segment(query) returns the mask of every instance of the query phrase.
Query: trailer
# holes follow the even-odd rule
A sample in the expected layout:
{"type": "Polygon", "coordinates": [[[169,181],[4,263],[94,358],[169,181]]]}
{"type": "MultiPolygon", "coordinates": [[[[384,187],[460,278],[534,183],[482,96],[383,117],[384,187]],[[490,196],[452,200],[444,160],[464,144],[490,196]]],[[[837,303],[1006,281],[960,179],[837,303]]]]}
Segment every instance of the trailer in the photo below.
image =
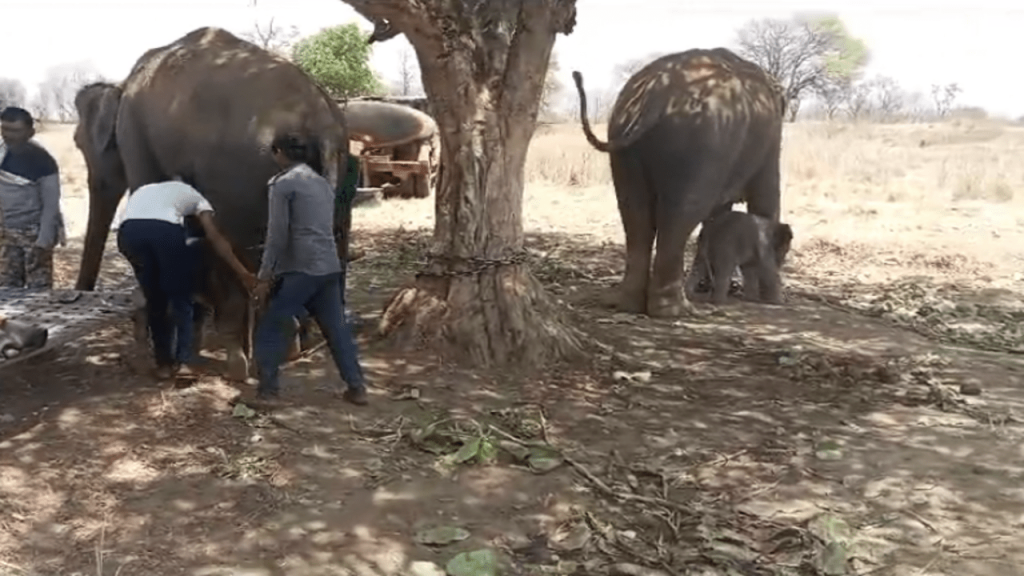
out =
{"type": "Polygon", "coordinates": [[[427,105],[426,99],[378,98],[364,98],[338,102],[345,116],[350,138],[359,148],[360,174],[356,204],[374,196],[410,198],[426,198],[438,183],[440,142],[436,123],[426,111],[427,105]]]}

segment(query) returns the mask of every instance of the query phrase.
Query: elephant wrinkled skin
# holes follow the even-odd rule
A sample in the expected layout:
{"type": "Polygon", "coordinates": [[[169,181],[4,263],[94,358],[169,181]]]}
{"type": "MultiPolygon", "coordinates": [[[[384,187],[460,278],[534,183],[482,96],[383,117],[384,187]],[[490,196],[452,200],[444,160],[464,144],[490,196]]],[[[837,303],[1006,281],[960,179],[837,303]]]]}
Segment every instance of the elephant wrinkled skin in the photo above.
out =
{"type": "Polygon", "coordinates": [[[728,211],[716,215],[703,224],[697,239],[697,248],[692,269],[706,271],[711,280],[711,301],[716,304],[724,304],[730,288],[730,273],[738,267],[742,270],[744,295],[748,300],[779,304],[783,302],[780,270],[789,252],[794,235],[790,225],[740,211],[728,211]]]}
{"type": "Polygon", "coordinates": [[[580,99],[581,123],[588,142],[598,150],[609,154],[614,186],[626,239],[626,270],[616,296],[617,306],[624,311],[659,317],[680,316],[692,307],[684,291],[684,248],[695,227],[725,205],[745,200],[748,211],[777,222],[780,210],[779,164],[785,99],[777,82],[761,68],[724,48],[694,49],[657,58],[631,77],[618,95],[609,119],[607,143],[594,136],[587,118],[585,93],[581,74],[572,72],[580,99]],[[656,248],[652,267],[652,246],[656,248]]]}
{"type": "MultiPolygon", "coordinates": [[[[306,137],[316,152],[308,161],[315,168],[320,168],[336,188],[343,182],[349,145],[343,115],[331,98],[294,64],[220,29],[203,27],[193,31],[171,43],[144,52],[122,84],[96,83],[81,88],[74,101],[80,117],[74,140],[87,162],[90,201],[85,246],[76,286],[80,290],[94,290],[107,235],[118,204],[126,189],[134,190],[143,185],[178,177],[200,190],[215,207],[217,224],[249,270],[257,270],[267,221],[267,182],[279,169],[268,150],[275,133],[290,132],[306,137]]],[[[219,258],[203,258],[208,264],[209,283],[224,295],[214,303],[217,328],[235,336],[229,350],[230,377],[243,379],[248,373],[248,361],[244,352],[248,331],[248,302],[241,284],[219,258]]],[[[340,208],[336,220],[340,256],[346,257],[351,211],[340,208]]]]}

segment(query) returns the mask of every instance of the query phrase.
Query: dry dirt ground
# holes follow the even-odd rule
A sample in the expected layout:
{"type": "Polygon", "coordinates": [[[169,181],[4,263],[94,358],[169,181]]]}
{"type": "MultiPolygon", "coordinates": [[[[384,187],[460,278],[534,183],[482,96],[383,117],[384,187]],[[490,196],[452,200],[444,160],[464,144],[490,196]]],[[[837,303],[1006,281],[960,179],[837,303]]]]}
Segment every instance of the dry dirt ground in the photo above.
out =
{"type": "MultiPolygon", "coordinates": [[[[359,340],[373,388],[370,407],[352,409],[328,394],[337,374],[321,352],[287,369],[284,392],[293,403],[272,418],[233,412],[228,403],[238,389],[212,376],[184,390],[160,388],[139,372],[144,353],[131,342],[126,320],[79,343],[0,372],[0,574],[261,576],[434,574],[464,551],[493,550],[505,574],[747,575],[804,574],[1010,576],[1024,571],[1024,450],[1022,446],[1021,274],[1024,131],[990,124],[875,126],[802,124],[786,127],[784,215],[798,235],[787,271],[788,303],[784,308],[737,303],[679,322],[615,314],[597,305],[595,295],[617,280],[622,269],[622,235],[605,159],[590,150],[575,126],[553,126],[538,134],[531,151],[525,214],[535,273],[570,307],[574,323],[592,339],[589,359],[532,376],[442,367],[427,354],[399,356],[364,329],[359,340]]],[[[432,200],[390,201],[356,211],[356,240],[369,254],[351,267],[350,300],[356,312],[371,322],[393,290],[412,275],[424,253],[433,212],[432,200]]],[[[86,213],[82,161],[70,143],[70,127],[54,127],[39,136],[65,167],[65,211],[74,235],[80,235],[86,213]]],[[[61,250],[60,282],[71,284],[80,245],[61,250]]],[[[115,285],[125,272],[118,257],[110,253],[103,283],[115,285]]]]}

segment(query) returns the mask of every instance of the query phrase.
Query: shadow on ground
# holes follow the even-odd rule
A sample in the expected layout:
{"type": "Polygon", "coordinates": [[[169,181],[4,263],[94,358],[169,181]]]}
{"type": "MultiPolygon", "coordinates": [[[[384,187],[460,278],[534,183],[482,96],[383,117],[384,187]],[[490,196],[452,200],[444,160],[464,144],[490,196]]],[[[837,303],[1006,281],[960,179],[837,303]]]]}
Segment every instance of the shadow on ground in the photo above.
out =
{"type": "MultiPolygon", "coordinates": [[[[212,375],[185,390],[161,389],[129,367],[145,354],[131,342],[127,320],[74,347],[3,372],[5,411],[16,420],[0,428],[0,567],[14,574],[365,575],[431,574],[459,553],[485,548],[496,551],[511,574],[969,574],[981,576],[1018,574],[1023,557],[1024,499],[1019,420],[1022,364],[1017,356],[953,347],[798,294],[783,308],[736,303],[684,321],[664,321],[613,313],[596,305],[598,292],[619,279],[621,246],[593,246],[586,238],[530,237],[534,272],[571,310],[575,323],[594,339],[588,360],[535,373],[469,371],[441,364],[427,353],[399,354],[364,330],[361,340],[366,370],[374,386],[370,407],[355,408],[334,399],[337,374],[321,352],[291,365],[284,382],[290,406],[271,417],[233,411],[229,403],[239,390],[212,375]],[[424,528],[464,528],[433,545],[422,542],[424,528]]],[[[351,307],[369,321],[424,256],[427,234],[419,231],[358,236],[368,255],[351,267],[351,307]]]]}

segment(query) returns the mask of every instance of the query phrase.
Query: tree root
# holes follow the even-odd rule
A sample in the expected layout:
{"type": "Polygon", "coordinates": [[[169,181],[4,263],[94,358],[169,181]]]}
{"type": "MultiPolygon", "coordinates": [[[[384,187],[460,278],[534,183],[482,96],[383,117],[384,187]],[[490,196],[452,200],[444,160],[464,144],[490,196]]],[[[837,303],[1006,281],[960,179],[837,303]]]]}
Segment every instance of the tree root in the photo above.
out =
{"type": "Polygon", "coordinates": [[[513,365],[539,367],[554,361],[569,359],[582,353],[582,335],[567,324],[565,311],[551,298],[523,263],[486,268],[471,274],[434,275],[422,274],[412,283],[402,288],[386,303],[378,328],[379,334],[390,338],[397,346],[405,348],[434,348],[445,358],[478,366],[513,365]]]}

